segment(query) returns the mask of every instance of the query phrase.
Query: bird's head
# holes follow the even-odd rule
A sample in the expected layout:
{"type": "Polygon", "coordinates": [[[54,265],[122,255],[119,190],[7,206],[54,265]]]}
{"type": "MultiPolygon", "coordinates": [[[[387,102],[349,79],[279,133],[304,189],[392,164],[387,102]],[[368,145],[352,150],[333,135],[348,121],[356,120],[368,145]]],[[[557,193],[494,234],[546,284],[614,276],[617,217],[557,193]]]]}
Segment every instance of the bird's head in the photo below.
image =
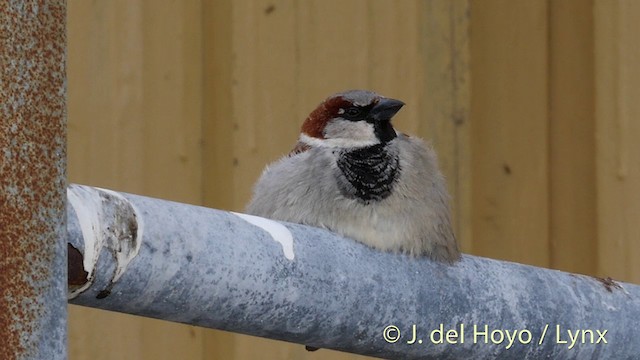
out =
{"type": "Polygon", "coordinates": [[[308,117],[302,125],[300,141],[310,146],[316,146],[338,148],[353,148],[364,147],[386,143],[394,139],[397,135],[391,123],[392,117],[400,110],[404,103],[398,100],[387,98],[370,91],[362,90],[352,90],[332,95],[319,105],[308,117]]]}

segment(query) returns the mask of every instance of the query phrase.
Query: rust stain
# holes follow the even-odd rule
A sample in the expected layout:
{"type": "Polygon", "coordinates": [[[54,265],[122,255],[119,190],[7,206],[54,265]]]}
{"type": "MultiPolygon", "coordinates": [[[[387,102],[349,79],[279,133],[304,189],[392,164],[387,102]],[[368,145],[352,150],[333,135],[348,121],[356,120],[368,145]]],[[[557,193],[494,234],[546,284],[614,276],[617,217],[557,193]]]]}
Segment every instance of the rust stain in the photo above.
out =
{"type": "Polygon", "coordinates": [[[53,254],[57,246],[60,254],[59,239],[64,236],[65,166],[66,162],[65,129],[65,84],[66,6],[65,1],[24,0],[5,2],[0,7],[0,280],[0,359],[7,360],[36,357],[45,358],[46,354],[39,354],[40,342],[63,343],[64,339],[56,339],[56,334],[41,334],[43,322],[51,319],[50,305],[45,303],[45,295],[55,294],[57,289],[53,281],[53,273],[60,259],[53,254]]]}
{"type": "Polygon", "coordinates": [[[83,262],[84,258],[82,253],[76,248],[72,245],[68,243],[68,247],[67,251],[68,255],[68,282],[69,290],[72,291],[85,285],[88,281],[88,272],[84,268],[83,262]]]}
{"type": "Polygon", "coordinates": [[[613,292],[612,288],[613,289],[621,289],[621,287],[616,281],[609,277],[605,278],[595,277],[593,277],[594,279],[602,284],[608,292],[613,292]]]}

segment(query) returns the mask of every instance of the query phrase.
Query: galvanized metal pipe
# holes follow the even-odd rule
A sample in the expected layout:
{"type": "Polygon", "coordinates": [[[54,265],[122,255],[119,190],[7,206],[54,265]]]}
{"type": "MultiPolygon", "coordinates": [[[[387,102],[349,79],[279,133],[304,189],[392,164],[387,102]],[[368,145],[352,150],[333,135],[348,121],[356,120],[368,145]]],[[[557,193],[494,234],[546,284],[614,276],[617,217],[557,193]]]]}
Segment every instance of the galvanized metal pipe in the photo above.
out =
{"type": "Polygon", "coordinates": [[[424,259],[380,252],[327,231],[301,225],[280,223],[265,219],[72,184],[69,189],[68,232],[70,247],[71,303],[304,344],[385,358],[420,359],[636,359],[640,351],[640,286],[524,265],[469,256],[451,267],[424,259]]]}
{"type": "Polygon", "coordinates": [[[66,32],[65,27],[66,5],[64,0],[5,0],[0,6],[0,359],[66,359],[66,302],[67,284],[65,208],[66,194],[66,83],[65,66],[66,32]]]}

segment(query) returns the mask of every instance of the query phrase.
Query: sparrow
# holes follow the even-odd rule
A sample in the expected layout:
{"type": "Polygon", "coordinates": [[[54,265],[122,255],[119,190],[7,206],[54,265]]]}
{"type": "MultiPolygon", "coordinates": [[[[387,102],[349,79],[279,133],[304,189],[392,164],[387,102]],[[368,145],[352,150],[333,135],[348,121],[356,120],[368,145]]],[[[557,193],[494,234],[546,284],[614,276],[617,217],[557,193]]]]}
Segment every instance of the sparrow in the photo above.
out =
{"type": "Polygon", "coordinates": [[[426,257],[433,260],[451,264],[460,259],[460,254],[450,220],[449,198],[444,177],[439,170],[435,151],[419,138],[396,132],[390,120],[405,104],[399,100],[384,97],[374,92],[363,90],[351,90],[332,95],[322,102],[303,122],[298,142],[290,153],[266,167],[254,187],[252,198],[246,209],[247,213],[276,220],[303,224],[327,229],[380,250],[426,257]]]}

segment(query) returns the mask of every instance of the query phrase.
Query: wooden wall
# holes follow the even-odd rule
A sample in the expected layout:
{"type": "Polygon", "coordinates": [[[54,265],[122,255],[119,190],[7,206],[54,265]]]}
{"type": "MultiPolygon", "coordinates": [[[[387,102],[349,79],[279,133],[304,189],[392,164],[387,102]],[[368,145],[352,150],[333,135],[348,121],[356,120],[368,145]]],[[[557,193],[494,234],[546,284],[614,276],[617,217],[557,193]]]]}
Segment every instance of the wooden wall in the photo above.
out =
{"type": "Polygon", "coordinates": [[[473,1],[471,24],[472,123],[473,249],[475,254],[583,273],[596,273],[597,255],[596,228],[594,82],[593,3],[585,0],[551,1],[491,1],[473,1]]]}
{"type": "Polygon", "coordinates": [[[636,35],[640,33],[640,1],[595,1],[595,39],[596,127],[597,202],[598,272],[640,284],[640,199],[640,144],[637,140],[640,134],[640,43],[636,35]]]}
{"type": "MultiPolygon", "coordinates": [[[[456,231],[466,253],[640,282],[640,164],[637,140],[640,135],[640,47],[635,36],[640,32],[640,2],[609,0],[406,0],[402,1],[364,0],[226,0],[152,1],[134,0],[94,1],[68,0],[69,181],[224,209],[241,211],[250,194],[251,187],[264,165],[287,152],[295,142],[302,119],[328,94],[350,88],[370,88],[408,103],[395,121],[399,129],[431,140],[436,147],[453,196],[456,231]]],[[[113,313],[70,306],[70,359],[355,359],[360,357],[326,350],[308,354],[302,346],[113,313]]]]}

